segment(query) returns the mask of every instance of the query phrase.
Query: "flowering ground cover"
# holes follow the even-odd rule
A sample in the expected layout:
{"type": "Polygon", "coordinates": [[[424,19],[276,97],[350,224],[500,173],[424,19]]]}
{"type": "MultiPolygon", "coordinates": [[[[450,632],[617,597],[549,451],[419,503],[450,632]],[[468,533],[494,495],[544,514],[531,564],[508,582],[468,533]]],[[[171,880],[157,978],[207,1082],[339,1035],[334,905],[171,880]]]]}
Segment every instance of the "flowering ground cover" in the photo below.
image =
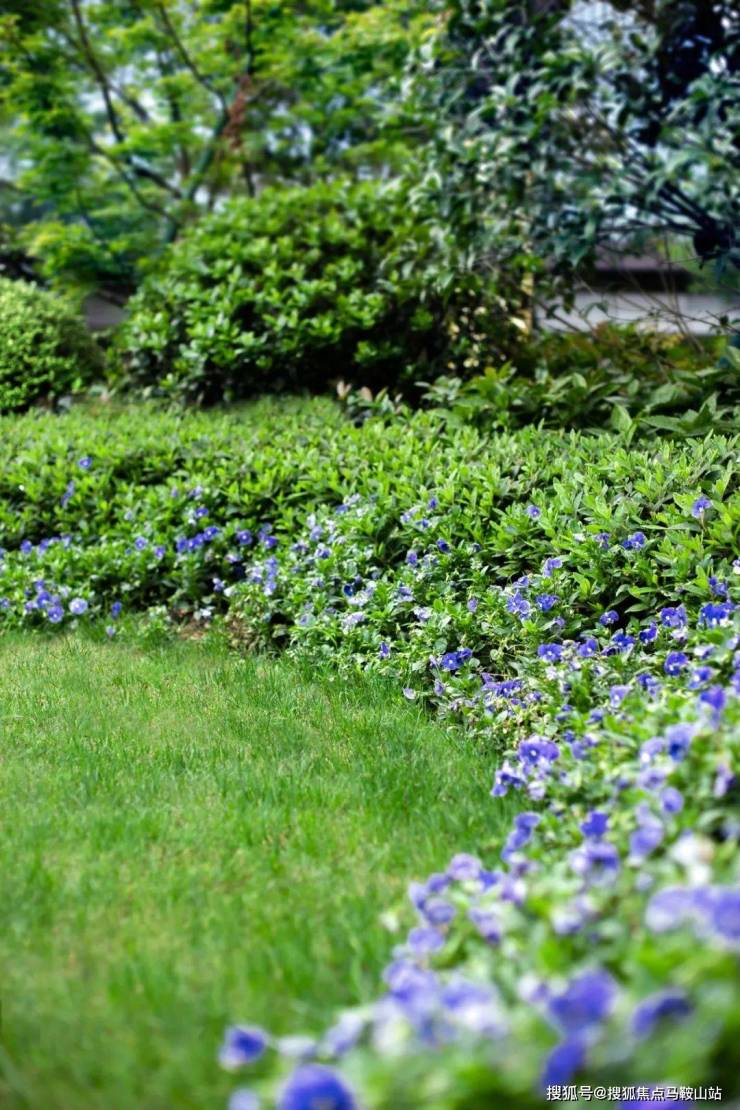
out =
{"type": "Polygon", "coordinates": [[[491,840],[498,824],[488,805],[488,771],[480,752],[446,732],[379,682],[341,684],[309,676],[295,665],[237,660],[215,646],[188,644],[147,651],[75,638],[10,638],[0,643],[0,694],[2,707],[0,960],[2,964],[2,1047],[0,1051],[0,1102],[4,1107],[95,1108],[223,1105],[232,1082],[214,1063],[224,1024],[235,1014],[257,1017],[279,1032],[329,1021],[333,1007],[373,996],[385,956],[388,934],[379,919],[389,902],[402,897],[409,873],[434,868],[438,855],[491,840]]]}
{"type": "Polygon", "coordinates": [[[86,628],[101,638],[126,639],[148,609],[148,635],[164,635],[178,624],[219,629],[241,650],[284,651],[340,677],[384,675],[408,702],[432,708],[487,761],[492,822],[516,801],[489,842],[437,856],[431,872],[412,871],[406,906],[387,901],[404,932],[388,938],[388,958],[375,1001],[349,1010],[327,1025],[296,1022],[301,1039],[284,1042],[257,1011],[237,1010],[254,1023],[229,1027],[220,1054],[225,1068],[246,1069],[232,1100],[234,1110],[276,1105],[282,1110],[431,1107],[446,1110],[588,1101],[594,1091],[625,1107],[661,1104],[695,1105],[697,1087],[737,1097],[739,892],[736,770],[740,729],[740,507],[737,439],[718,436],[633,447],[618,436],[547,432],[534,428],[499,436],[452,424],[433,412],[351,426],[326,402],[283,407],[265,404],[240,412],[181,417],[160,414],[20,420],[6,429],[0,499],[6,554],[0,569],[0,600],[5,627],[86,628]]]}

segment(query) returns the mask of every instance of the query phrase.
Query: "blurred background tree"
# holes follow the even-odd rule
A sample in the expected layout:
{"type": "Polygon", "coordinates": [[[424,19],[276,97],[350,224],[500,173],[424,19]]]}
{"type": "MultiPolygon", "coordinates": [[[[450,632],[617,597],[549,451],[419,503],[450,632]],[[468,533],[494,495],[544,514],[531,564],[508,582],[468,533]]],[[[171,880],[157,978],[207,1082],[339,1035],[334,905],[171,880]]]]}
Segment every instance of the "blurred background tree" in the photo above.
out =
{"type": "Polygon", "coordinates": [[[0,125],[8,136],[0,179],[0,220],[20,228],[20,241],[39,262],[42,275],[60,282],[128,294],[160,246],[175,239],[186,225],[236,192],[252,195],[274,182],[308,183],[339,172],[357,177],[395,173],[402,161],[400,143],[380,109],[428,19],[421,4],[398,0],[382,3],[317,0],[287,4],[259,0],[237,3],[225,0],[9,0],[0,9],[0,125]]]}

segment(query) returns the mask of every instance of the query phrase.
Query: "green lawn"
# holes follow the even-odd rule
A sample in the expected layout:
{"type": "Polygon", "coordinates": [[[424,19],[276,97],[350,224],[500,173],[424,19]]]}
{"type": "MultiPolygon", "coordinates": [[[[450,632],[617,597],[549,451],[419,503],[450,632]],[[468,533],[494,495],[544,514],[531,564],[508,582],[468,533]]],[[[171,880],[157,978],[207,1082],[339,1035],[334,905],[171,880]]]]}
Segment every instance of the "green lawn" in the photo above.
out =
{"type": "Polygon", "coordinates": [[[262,1022],[277,1032],[315,1030],[339,1006],[372,997],[393,941],[378,916],[402,900],[408,880],[439,868],[455,850],[479,851],[496,839],[503,812],[488,796],[493,768],[473,743],[443,730],[384,684],[345,685],[282,663],[236,659],[215,648],[186,643],[146,653],[119,645],[65,639],[18,638],[0,641],[0,814],[0,957],[1,963],[0,1106],[74,1110],[222,1106],[234,1080],[219,1071],[215,1058],[224,1025],[235,1019],[262,1022]]]}

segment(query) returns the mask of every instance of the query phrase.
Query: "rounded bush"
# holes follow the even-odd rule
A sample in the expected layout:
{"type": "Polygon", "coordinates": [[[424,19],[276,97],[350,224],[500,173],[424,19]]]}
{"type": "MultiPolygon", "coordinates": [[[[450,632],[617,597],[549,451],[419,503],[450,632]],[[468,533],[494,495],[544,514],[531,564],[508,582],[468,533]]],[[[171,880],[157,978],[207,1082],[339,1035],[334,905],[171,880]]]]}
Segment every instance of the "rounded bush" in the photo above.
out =
{"type": "Polygon", "coordinates": [[[117,349],[124,370],[135,384],[198,401],[218,401],[276,389],[318,389],[340,380],[375,389],[432,378],[470,355],[477,332],[458,318],[483,299],[478,278],[441,273],[440,252],[429,227],[412,216],[398,186],[374,182],[355,184],[340,180],[304,188],[266,190],[259,198],[237,198],[187,231],[131,301],[129,319],[120,334],[117,349]]]}
{"type": "Polygon", "coordinates": [[[92,380],[101,367],[100,353],[96,343],[88,333],[83,321],[64,300],[30,282],[0,278],[0,411],[22,410],[42,399],[53,399],[63,394],[77,391],[92,380]]]}

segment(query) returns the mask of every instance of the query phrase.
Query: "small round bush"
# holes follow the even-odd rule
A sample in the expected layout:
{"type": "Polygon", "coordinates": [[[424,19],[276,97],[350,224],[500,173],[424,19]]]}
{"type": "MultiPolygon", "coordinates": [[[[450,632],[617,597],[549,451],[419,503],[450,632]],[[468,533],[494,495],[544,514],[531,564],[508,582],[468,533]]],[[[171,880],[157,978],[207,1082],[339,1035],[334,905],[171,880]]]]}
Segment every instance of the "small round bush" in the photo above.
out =
{"type": "Polygon", "coordinates": [[[63,394],[77,391],[92,380],[101,367],[100,353],[96,343],[88,333],[83,321],[63,299],[30,282],[0,278],[0,412],[22,410],[42,399],[53,399],[63,394]]]}
{"type": "Polygon", "coordinates": [[[441,273],[440,253],[428,224],[413,216],[399,186],[375,181],[360,184],[337,180],[305,188],[271,189],[256,198],[237,198],[187,231],[135,296],[117,345],[121,363],[133,383],[190,400],[210,402],[278,389],[316,390],[341,381],[376,389],[431,379],[468,359],[473,366],[476,328],[466,314],[483,299],[477,277],[441,273]]]}

